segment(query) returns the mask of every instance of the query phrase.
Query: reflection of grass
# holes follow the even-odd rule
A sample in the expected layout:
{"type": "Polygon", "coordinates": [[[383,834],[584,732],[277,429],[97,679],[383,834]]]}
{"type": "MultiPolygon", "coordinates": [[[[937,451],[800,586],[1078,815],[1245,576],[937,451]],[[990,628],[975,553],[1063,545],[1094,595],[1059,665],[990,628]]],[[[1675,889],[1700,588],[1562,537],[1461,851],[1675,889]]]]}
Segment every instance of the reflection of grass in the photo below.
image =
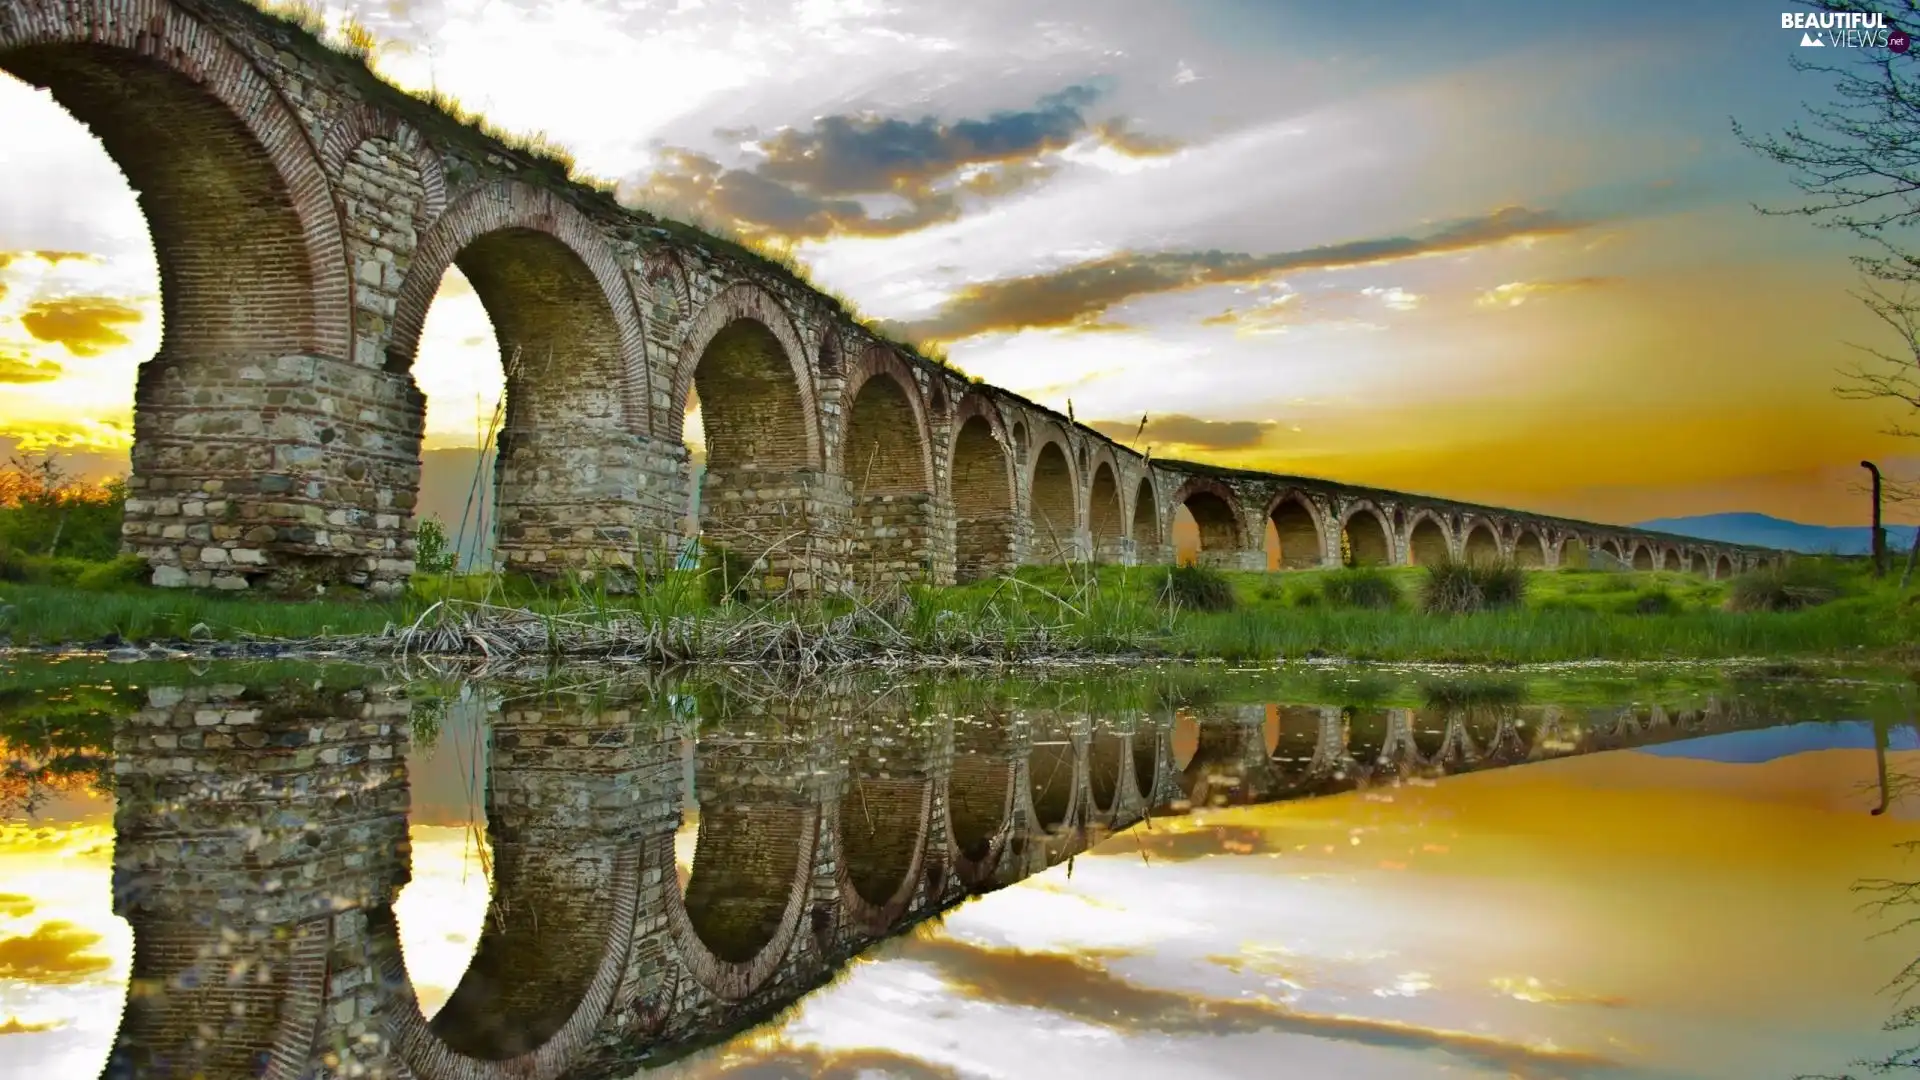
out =
{"type": "MultiPolygon", "coordinates": [[[[421,624],[412,645],[461,649],[486,636],[514,652],[572,651],[583,640],[630,646],[636,659],[758,659],[787,640],[817,656],[907,658],[957,656],[1011,660],[1040,655],[1137,654],[1250,661],[1327,656],[1365,660],[1492,663],[1606,660],[1859,657],[1897,650],[1920,636],[1920,608],[1853,567],[1827,570],[1838,599],[1795,611],[1726,611],[1728,585],[1670,573],[1540,572],[1529,575],[1522,605],[1436,618],[1405,604],[1386,609],[1301,603],[1298,597],[1352,577],[1353,570],[1221,574],[1233,597],[1233,610],[1198,611],[1167,604],[1164,568],[1031,567],[1010,576],[957,587],[914,587],[885,604],[841,600],[763,604],[718,600],[694,571],[677,571],[635,595],[612,595],[596,587],[540,586],[523,579],[468,574],[424,579],[409,597],[391,604],[324,599],[293,602],[122,586],[92,592],[74,587],[0,584],[0,634],[20,642],[95,642],[114,634],[129,640],[358,637],[421,624]],[[434,601],[453,602],[422,622],[434,601]]],[[[1395,568],[1369,572],[1407,597],[1415,591],[1423,570],[1395,568]]]]}

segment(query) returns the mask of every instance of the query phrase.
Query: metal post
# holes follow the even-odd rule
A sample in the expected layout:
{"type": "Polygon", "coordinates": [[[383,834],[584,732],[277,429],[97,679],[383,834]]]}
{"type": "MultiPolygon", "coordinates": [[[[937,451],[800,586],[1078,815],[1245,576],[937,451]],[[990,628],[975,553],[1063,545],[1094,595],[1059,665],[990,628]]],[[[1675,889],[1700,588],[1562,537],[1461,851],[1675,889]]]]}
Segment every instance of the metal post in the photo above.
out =
{"type": "Polygon", "coordinates": [[[1872,477],[1872,522],[1871,545],[1874,577],[1883,577],[1886,569],[1886,559],[1885,532],[1882,526],[1881,508],[1882,486],[1881,475],[1877,465],[1869,461],[1861,461],[1861,466],[1869,471],[1872,477]]]}

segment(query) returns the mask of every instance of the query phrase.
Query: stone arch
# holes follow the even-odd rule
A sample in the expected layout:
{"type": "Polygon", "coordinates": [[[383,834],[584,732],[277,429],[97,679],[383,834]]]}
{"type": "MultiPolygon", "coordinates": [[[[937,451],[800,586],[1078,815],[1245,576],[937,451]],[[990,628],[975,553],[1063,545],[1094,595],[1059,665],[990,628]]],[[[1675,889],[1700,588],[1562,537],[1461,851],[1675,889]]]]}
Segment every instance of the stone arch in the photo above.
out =
{"type": "Polygon", "coordinates": [[[1039,441],[1027,474],[1029,516],[1031,523],[1031,550],[1035,561],[1050,563],[1071,561],[1079,556],[1079,517],[1078,513],[1080,476],[1064,439],[1050,432],[1039,441]]]}
{"type": "MultiPolygon", "coordinates": [[[[675,325],[691,317],[695,306],[686,269],[677,250],[669,244],[658,244],[647,250],[634,264],[635,274],[651,294],[654,306],[651,314],[658,325],[675,325]]],[[[656,417],[652,426],[653,431],[664,431],[668,426],[662,418],[656,417]]]]}
{"type": "Polygon", "coordinates": [[[163,337],[156,359],[167,363],[215,360],[269,360],[299,352],[349,360],[351,299],[344,236],[325,172],[297,117],[270,81],[221,35],[164,0],[78,0],[66,3],[11,4],[0,18],[0,69],[44,90],[96,137],[139,195],[160,271],[163,337]]]}
{"type": "Polygon", "coordinates": [[[1634,545],[1632,559],[1632,569],[1638,571],[1648,571],[1656,569],[1654,550],[1652,546],[1643,542],[1634,545]]]}
{"type": "Polygon", "coordinates": [[[885,934],[906,911],[919,884],[925,860],[934,795],[932,782],[924,777],[854,777],[841,797],[835,819],[836,878],[843,907],[855,925],[871,935],[885,934]],[[904,835],[899,824],[912,822],[912,833],[904,835]]]}
{"type": "Polygon", "coordinates": [[[702,807],[692,874],[682,890],[675,879],[671,833],[661,838],[657,858],[669,882],[664,888],[668,926],[686,967],[700,984],[722,1000],[736,1001],[751,995],[776,974],[802,924],[821,824],[818,808],[806,803],[702,807]]]}
{"type": "Polygon", "coordinates": [[[1530,525],[1520,527],[1514,538],[1512,549],[1514,564],[1520,567],[1531,569],[1543,568],[1547,565],[1549,548],[1546,539],[1538,529],[1530,525]]]}
{"type": "MultiPolygon", "coordinates": [[[[644,408],[635,409],[648,377],[643,327],[629,282],[595,223],[551,192],[504,180],[471,191],[456,199],[422,236],[396,298],[386,360],[387,370],[404,373],[413,364],[427,311],[448,267],[457,265],[474,285],[502,343],[502,363],[514,362],[510,344],[520,346],[521,381],[546,377],[542,385],[565,395],[550,405],[559,415],[541,420],[540,428],[557,434],[578,428],[585,421],[643,435],[650,427],[644,408]]],[[[508,428],[513,428],[516,375],[508,372],[508,428]]]]}
{"type": "Polygon", "coordinates": [[[1450,533],[1441,518],[1430,511],[1420,510],[1412,513],[1407,530],[1405,546],[1408,565],[1428,566],[1440,564],[1450,558],[1453,546],[1450,533]]]}
{"type": "MultiPolygon", "coordinates": [[[[390,905],[368,911],[369,932],[380,943],[388,1028],[400,1057],[420,1080],[557,1080],[577,1063],[616,1004],[623,982],[639,900],[642,861],[637,849],[617,852],[600,887],[586,890],[591,901],[582,913],[599,916],[557,941],[550,929],[544,933],[524,909],[488,915],[478,949],[452,996],[430,1022],[422,1015],[398,944],[397,927],[390,905]]],[[[505,864],[496,864],[496,882],[513,871],[505,864]]],[[[568,883],[568,892],[580,892],[579,885],[568,883]]]]}
{"type": "Polygon", "coordinates": [[[1394,562],[1394,547],[1385,515],[1371,503],[1363,501],[1354,504],[1346,510],[1341,521],[1341,534],[1344,539],[1351,564],[1355,566],[1384,566],[1394,562]]]}
{"type": "Polygon", "coordinates": [[[752,284],[734,284],[710,298],[695,315],[675,362],[667,429],[659,434],[684,443],[684,407],[699,383],[702,368],[710,371],[711,384],[700,393],[707,431],[710,470],[724,467],[716,460],[716,444],[726,445],[727,438],[716,438],[716,427],[724,428],[737,443],[724,454],[725,468],[819,469],[823,463],[816,394],[804,345],[788,314],[774,295],[752,284]]]}
{"type": "MultiPolygon", "coordinates": [[[[1199,535],[1199,560],[1204,564],[1218,558],[1230,558],[1247,548],[1237,495],[1224,483],[1208,477],[1191,477],[1179,487],[1170,501],[1169,514],[1177,513],[1179,508],[1185,507],[1195,520],[1199,535]]],[[[1162,534],[1171,536],[1172,531],[1169,525],[1162,534]]]]}
{"type": "Polygon", "coordinates": [[[1142,476],[1135,488],[1130,525],[1130,535],[1138,552],[1150,547],[1157,551],[1164,541],[1160,528],[1162,518],[1159,512],[1156,490],[1150,473],[1142,476]]]}
{"type": "Polygon", "coordinates": [[[838,450],[843,469],[858,500],[863,495],[902,495],[932,492],[933,470],[927,410],[911,369],[889,350],[874,348],[867,350],[849,376],[843,395],[843,436],[838,450]]]}
{"type": "Polygon", "coordinates": [[[1028,427],[1024,419],[1015,419],[1008,429],[1012,456],[1016,467],[1024,467],[1030,443],[1028,427]]]}
{"type": "Polygon", "coordinates": [[[1737,569],[1735,561],[1727,554],[1721,553],[1714,562],[1712,576],[1716,580],[1733,576],[1737,569]]]}
{"type": "Polygon", "coordinates": [[[1278,543],[1278,564],[1281,569],[1300,569],[1321,566],[1325,558],[1324,534],[1318,509],[1304,493],[1296,489],[1281,493],[1270,502],[1264,517],[1273,526],[1278,543]]]}
{"type": "MultiPolygon", "coordinates": [[[[834,320],[828,317],[820,334],[816,353],[818,370],[824,375],[840,374],[846,370],[846,357],[849,350],[845,337],[834,320]]],[[[874,345],[863,351],[862,357],[889,351],[874,345]]],[[[851,402],[852,398],[850,390],[845,399],[851,402]]]]}
{"type": "Polygon", "coordinates": [[[1710,566],[1707,554],[1703,551],[1696,549],[1690,553],[1686,569],[1691,573],[1700,576],[1705,577],[1710,575],[1710,566]]]}
{"type": "Polygon", "coordinates": [[[1667,546],[1661,550],[1659,569],[1673,571],[1683,571],[1687,568],[1685,556],[1680,548],[1673,546],[1667,546]]]}
{"type": "Polygon", "coordinates": [[[1117,465],[1110,452],[1103,452],[1094,459],[1087,511],[1090,538],[1095,558],[1100,561],[1117,562],[1125,560],[1128,532],[1117,465]]]}
{"type": "Polygon", "coordinates": [[[1468,562],[1498,562],[1502,557],[1502,550],[1497,531],[1486,519],[1474,518],[1469,521],[1461,547],[1462,559],[1468,562]]]}
{"type": "Polygon", "coordinates": [[[1599,550],[1603,551],[1622,566],[1626,565],[1627,559],[1625,552],[1618,538],[1608,537],[1600,543],[1599,550]]]}
{"type": "Polygon", "coordinates": [[[422,138],[417,130],[390,112],[362,102],[355,102],[342,110],[322,138],[318,154],[330,176],[337,179],[345,176],[348,164],[355,151],[371,140],[385,140],[407,155],[409,165],[416,176],[422,192],[422,199],[417,209],[416,224],[422,228],[428,226],[446,209],[448,194],[444,170],[438,153],[422,138]]]}
{"type": "Polygon", "coordinates": [[[998,573],[1010,566],[1013,560],[1014,466],[998,414],[982,394],[970,394],[960,400],[954,418],[946,479],[955,516],[955,568],[958,581],[972,581],[998,573]]]}

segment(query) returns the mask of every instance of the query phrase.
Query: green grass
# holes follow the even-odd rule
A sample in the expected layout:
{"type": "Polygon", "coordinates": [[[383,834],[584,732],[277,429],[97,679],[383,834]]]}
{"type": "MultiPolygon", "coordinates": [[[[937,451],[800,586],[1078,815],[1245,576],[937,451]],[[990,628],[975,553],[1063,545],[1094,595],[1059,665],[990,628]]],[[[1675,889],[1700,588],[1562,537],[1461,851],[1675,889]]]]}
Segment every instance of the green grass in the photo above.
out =
{"type": "MultiPolygon", "coordinates": [[[[1507,607],[1456,614],[1426,614],[1416,603],[1431,573],[1414,567],[1259,573],[1174,571],[1166,567],[1031,567],[1010,577],[945,588],[915,587],[885,607],[883,631],[922,653],[983,655],[982,639],[1002,635],[1009,660],[1038,635],[1087,651],[1262,662],[1319,657],[1391,662],[1431,661],[1499,664],[1594,660],[1911,657],[1920,638],[1920,601],[1850,563],[1824,563],[1802,569],[1798,581],[1818,580],[1835,598],[1789,610],[1729,611],[1729,595],[1761,588],[1748,580],[1709,582],[1675,572],[1527,571],[1522,598],[1507,607]]],[[[722,600],[707,574],[680,572],[636,595],[612,595],[590,586],[548,585],[481,575],[421,576],[404,599],[384,603],[332,598],[288,601],[127,585],[123,568],[64,572],[60,581],[0,584],[0,637],[20,645],[252,637],[298,639],[375,634],[416,621],[438,600],[483,601],[581,621],[638,614],[661,620],[742,618],[757,605],[722,600]]],[[[795,628],[824,628],[856,611],[851,601],[833,599],[777,609],[795,628]]]]}

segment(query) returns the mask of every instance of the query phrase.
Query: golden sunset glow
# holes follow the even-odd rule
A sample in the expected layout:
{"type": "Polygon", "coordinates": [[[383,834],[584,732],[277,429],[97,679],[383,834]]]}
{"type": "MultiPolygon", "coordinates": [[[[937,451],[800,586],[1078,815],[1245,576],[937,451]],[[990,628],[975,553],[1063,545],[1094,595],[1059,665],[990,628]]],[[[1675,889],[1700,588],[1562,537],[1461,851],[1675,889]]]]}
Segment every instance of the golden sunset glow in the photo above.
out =
{"type": "MultiPolygon", "coordinates": [[[[1364,26],[1298,5],[1203,4],[1126,16],[1107,5],[1073,0],[1037,26],[1025,6],[995,1],[959,17],[937,6],[765,0],[743,21],[690,5],[645,17],[582,0],[522,10],[439,0],[399,6],[352,0],[324,6],[337,39],[350,17],[374,36],[373,66],[402,87],[447,94],[506,130],[537,131],[634,202],[790,248],[816,279],[904,337],[942,345],[962,369],[1075,416],[1153,455],[1300,473],[1613,522],[1735,510],[1841,525],[1863,520],[1857,461],[1874,457],[1896,479],[1920,474],[1915,444],[1880,433],[1896,415],[1831,393],[1856,344],[1898,348],[1854,298],[1848,246],[1798,220],[1756,215],[1751,205],[1792,203],[1786,178],[1735,140],[1728,115],[1755,131],[1779,131],[1827,88],[1788,67],[1792,44],[1763,12],[1732,18],[1644,5],[1451,19],[1419,6],[1364,26]],[[1637,29],[1639,7],[1667,28],[1657,41],[1637,29]]],[[[136,202],[103,150],[41,91],[0,79],[0,206],[0,438],[10,446],[86,450],[86,469],[124,469],[136,372],[160,341],[158,273],[136,202]]],[[[477,446],[502,395],[501,357],[479,299],[454,270],[429,314],[414,375],[429,399],[425,449],[477,446]]]]}

